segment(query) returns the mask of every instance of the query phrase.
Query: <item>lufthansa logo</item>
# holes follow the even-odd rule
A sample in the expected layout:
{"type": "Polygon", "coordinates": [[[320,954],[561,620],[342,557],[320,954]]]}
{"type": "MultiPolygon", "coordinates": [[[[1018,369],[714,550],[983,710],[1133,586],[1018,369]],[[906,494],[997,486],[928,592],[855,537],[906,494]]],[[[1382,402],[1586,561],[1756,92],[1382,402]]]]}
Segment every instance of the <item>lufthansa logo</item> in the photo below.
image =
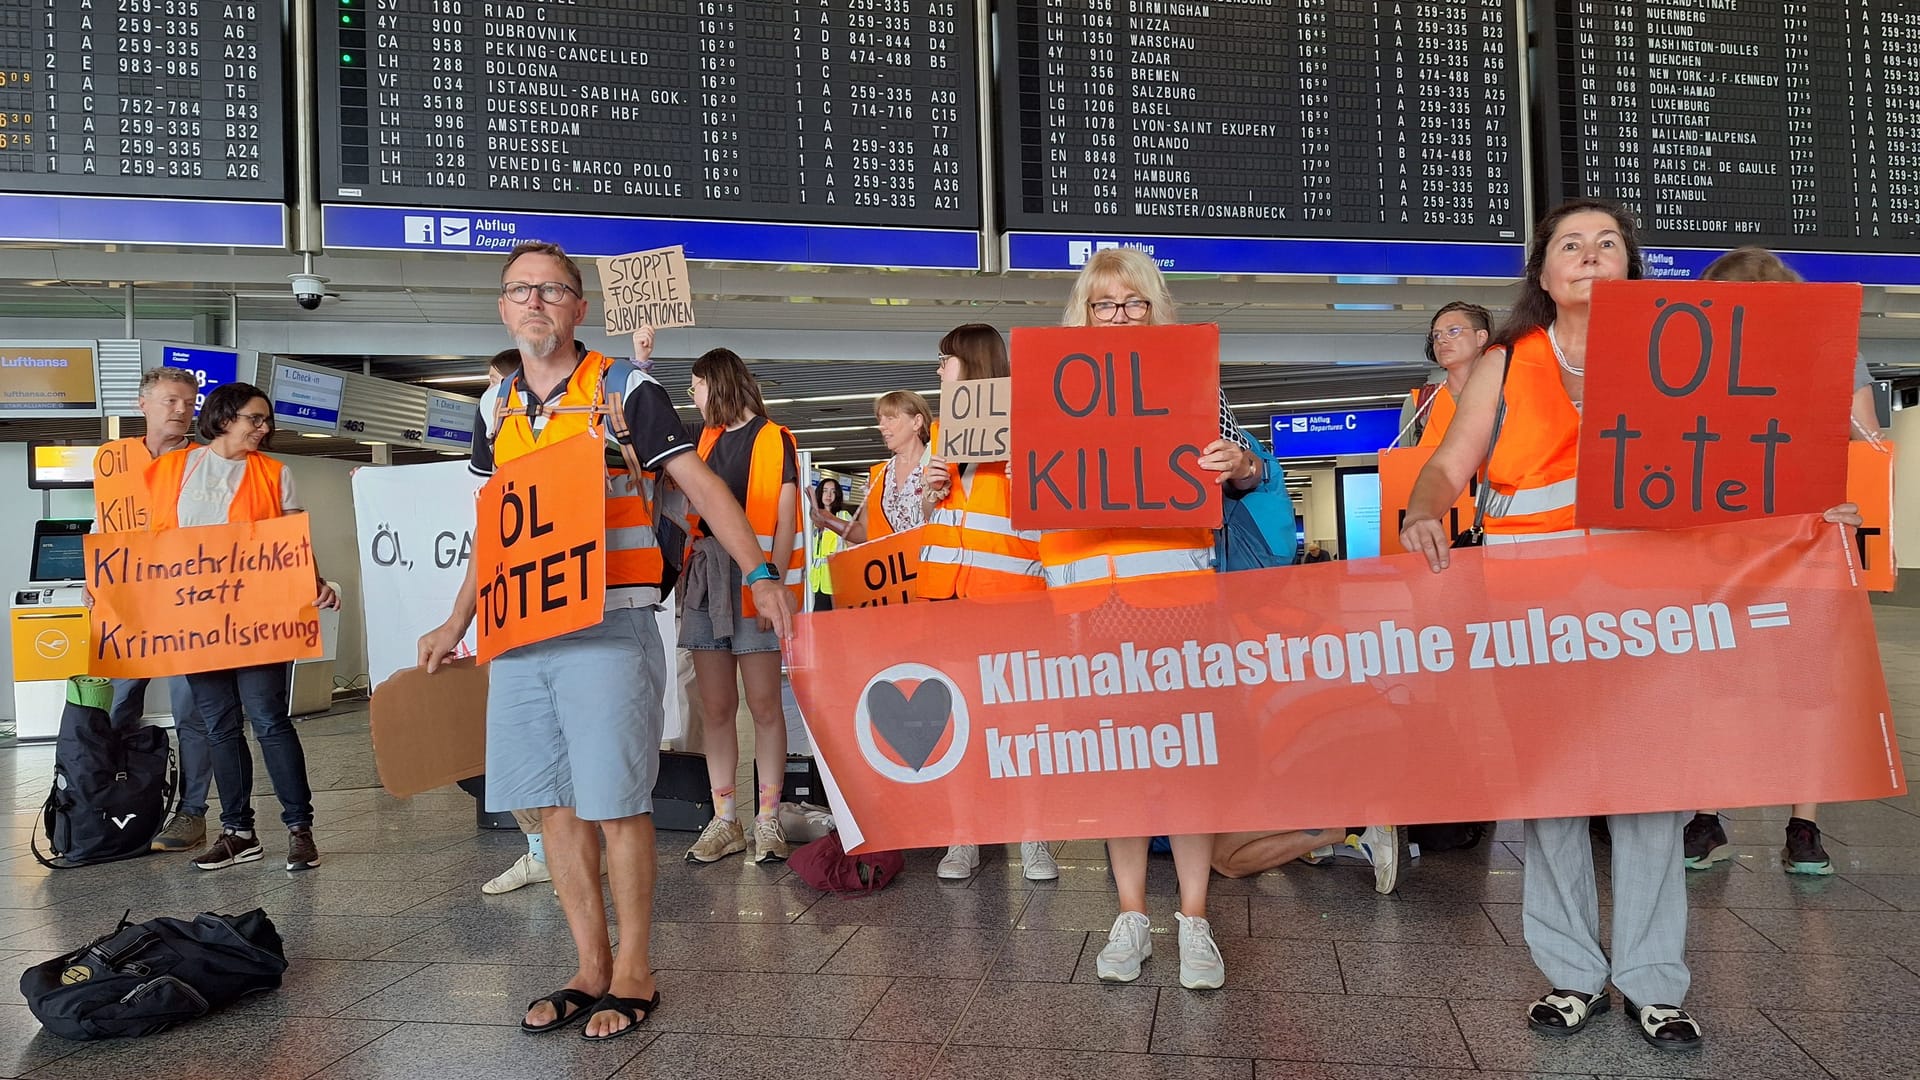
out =
{"type": "Polygon", "coordinates": [[[860,749],[868,764],[884,778],[914,785],[940,779],[952,771],[963,757],[971,733],[965,699],[946,674],[926,665],[903,662],[880,671],[863,689],[855,710],[855,732],[860,749]]]}
{"type": "Polygon", "coordinates": [[[41,658],[48,660],[58,660],[64,658],[70,650],[71,642],[67,634],[63,631],[55,629],[42,630],[34,639],[34,649],[41,658]]]}

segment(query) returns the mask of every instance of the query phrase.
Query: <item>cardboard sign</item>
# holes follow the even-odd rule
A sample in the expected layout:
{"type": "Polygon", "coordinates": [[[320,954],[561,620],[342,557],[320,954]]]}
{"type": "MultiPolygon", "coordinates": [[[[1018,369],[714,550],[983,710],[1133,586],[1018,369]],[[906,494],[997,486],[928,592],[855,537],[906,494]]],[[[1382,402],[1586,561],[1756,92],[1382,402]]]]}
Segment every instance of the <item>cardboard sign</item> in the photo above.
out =
{"type": "MultiPolygon", "coordinates": [[[[1405,550],[1399,539],[1409,501],[1418,476],[1433,455],[1437,445],[1423,445],[1409,448],[1380,451],[1378,464],[1380,489],[1380,555],[1403,554],[1405,550]]],[[[1471,527],[1474,519],[1477,484],[1472,481],[1451,507],[1445,523],[1448,537],[1452,537],[1471,527]]]]}
{"type": "Polygon", "coordinates": [[[1010,455],[1009,432],[1009,411],[1012,394],[1012,380],[1008,378],[960,381],[951,385],[941,395],[937,456],[951,463],[1006,461],[1010,455]]]}
{"type": "Polygon", "coordinates": [[[317,577],[307,514],[293,514],[258,522],[164,530],[89,534],[85,541],[87,585],[93,600],[88,674],[110,678],[147,679],[289,661],[322,656],[320,620],[312,604],[317,594],[317,577]]]}
{"type": "Polygon", "coordinates": [[[832,584],[835,609],[905,604],[917,599],[917,579],[919,575],[923,527],[917,527],[843,550],[827,559],[832,584]]]}
{"type": "Polygon", "coordinates": [[[941,604],[938,619],[898,609],[818,613],[803,621],[788,656],[794,687],[816,749],[842,796],[835,823],[864,848],[1323,827],[1339,821],[1498,820],[1884,798],[1906,790],[1867,594],[1853,584],[1845,529],[1802,515],[1675,531],[1607,534],[1458,551],[1441,575],[1415,555],[1218,575],[1197,575],[941,604]],[[1685,755],[1646,753],[1671,731],[1675,715],[1719,757],[1711,770],[1685,755]],[[1366,760],[1365,771],[1328,767],[1329,762],[1366,760]]]}
{"type": "Polygon", "coordinates": [[[1883,440],[1880,448],[1862,440],[1849,443],[1846,500],[1859,506],[1864,523],[1856,530],[1857,551],[1862,569],[1865,587],[1872,591],[1891,592],[1895,588],[1897,569],[1892,548],[1893,464],[1896,448],[1892,442],[1883,440]]]}
{"type": "Polygon", "coordinates": [[[1768,515],[1822,512],[1844,500],[1851,379],[1856,360],[1861,300],[1859,285],[1627,281],[1598,283],[1594,288],[1576,488],[1576,519],[1582,527],[1675,528],[1768,515]]]}
{"type": "Polygon", "coordinates": [[[1016,328],[1012,333],[1011,518],[1017,529],[1220,526],[1223,498],[1214,475],[1197,465],[1205,447],[1219,438],[1218,326],[1016,328]]]}
{"type": "Polygon", "coordinates": [[[516,647],[542,641],[597,624],[604,616],[606,581],[606,490],[605,443],[591,434],[581,434],[540,449],[500,466],[480,492],[475,529],[477,587],[478,657],[483,663],[516,647]]]}
{"type": "Polygon", "coordinates": [[[369,705],[372,738],[378,773],[383,787],[396,798],[408,797],[486,772],[487,669],[470,658],[449,661],[429,676],[423,668],[406,668],[379,683],[369,705]]]}
{"type": "Polygon", "coordinates": [[[138,438],[128,438],[107,443],[98,450],[93,461],[95,517],[100,532],[146,530],[149,523],[150,498],[145,478],[145,470],[152,460],[138,438]]]}
{"type": "Polygon", "coordinates": [[[614,336],[631,334],[645,324],[658,328],[695,325],[689,274],[682,245],[668,247],[597,260],[604,300],[605,331],[614,336]]]}

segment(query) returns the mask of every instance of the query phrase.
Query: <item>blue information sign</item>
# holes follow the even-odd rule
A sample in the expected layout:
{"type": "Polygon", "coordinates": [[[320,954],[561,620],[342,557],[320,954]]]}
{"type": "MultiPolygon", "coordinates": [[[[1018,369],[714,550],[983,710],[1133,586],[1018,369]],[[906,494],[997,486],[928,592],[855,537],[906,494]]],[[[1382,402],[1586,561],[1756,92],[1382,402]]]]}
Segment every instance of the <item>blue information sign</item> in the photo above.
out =
{"type": "MultiPolygon", "coordinates": [[[[1920,284],[1920,254],[1851,253],[1778,251],[1785,262],[1808,281],[1910,286],[1920,284]]],[[[1707,266],[1724,253],[1723,249],[1647,248],[1644,252],[1647,278],[1698,281],[1707,266]]]]}
{"type": "Polygon", "coordinates": [[[427,423],[425,441],[451,444],[463,448],[471,448],[476,405],[470,400],[442,396],[430,393],[427,398],[427,423]]]}
{"type": "Polygon", "coordinates": [[[163,349],[162,366],[185,370],[194,374],[198,385],[196,412],[204,405],[207,395],[219,387],[238,380],[238,353],[227,350],[168,346],[163,349]]]}
{"type": "Polygon", "coordinates": [[[1466,243],[1397,241],[1112,235],[1016,232],[1008,234],[1008,269],[1019,271],[1078,271],[1096,250],[1110,247],[1135,246],[1153,257],[1163,270],[1170,273],[1488,278],[1509,279],[1520,277],[1524,268],[1524,246],[1518,243],[1466,243]]]}
{"type": "Polygon", "coordinates": [[[337,431],[345,379],[339,375],[317,372],[284,364],[276,364],[271,392],[274,412],[280,422],[316,430],[337,431]]]}
{"type": "Polygon", "coordinates": [[[152,198],[128,198],[0,193],[0,240],[69,243],[148,244],[174,246],[284,248],[287,242],[287,208],[283,204],[152,198]]]}
{"type": "Polygon", "coordinates": [[[1382,408],[1365,410],[1312,412],[1276,415],[1272,419],[1273,452],[1277,458],[1310,458],[1373,454],[1391,445],[1399,431],[1400,408],[1382,408]]]}
{"type": "Polygon", "coordinates": [[[680,244],[691,261],[977,270],[980,266],[980,235],[975,231],[626,217],[341,205],[327,205],[322,209],[325,244],[330,249],[507,253],[517,242],[535,238],[558,244],[577,257],[604,257],[680,244]]]}

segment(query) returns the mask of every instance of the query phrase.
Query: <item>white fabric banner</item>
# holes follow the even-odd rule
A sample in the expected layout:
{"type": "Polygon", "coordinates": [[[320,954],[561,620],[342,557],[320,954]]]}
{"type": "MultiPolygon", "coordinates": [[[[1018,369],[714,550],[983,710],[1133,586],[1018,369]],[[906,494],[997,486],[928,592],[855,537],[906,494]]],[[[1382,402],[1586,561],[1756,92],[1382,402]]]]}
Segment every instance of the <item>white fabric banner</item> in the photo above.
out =
{"type": "MultiPolygon", "coordinates": [[[[418,639],[447,619],[473,553],[475,495],[484,480],[472,473],[464,459],[416,465],[360,468],[353,473],[353,491],[358,532],[370,684],[374,689],[395,672],[416,666],[418,639]]],[[[670,677],[664,689],[665,739],[676,739],[685,733],[686,720],[678,681],[670,677]]],[[[674,669],[678,633],[671,595],[656,616],[670,674],[674,669]]],[[[475,650],[475,630],[470,627],[457,655],[472,656],[475,650]]]]}

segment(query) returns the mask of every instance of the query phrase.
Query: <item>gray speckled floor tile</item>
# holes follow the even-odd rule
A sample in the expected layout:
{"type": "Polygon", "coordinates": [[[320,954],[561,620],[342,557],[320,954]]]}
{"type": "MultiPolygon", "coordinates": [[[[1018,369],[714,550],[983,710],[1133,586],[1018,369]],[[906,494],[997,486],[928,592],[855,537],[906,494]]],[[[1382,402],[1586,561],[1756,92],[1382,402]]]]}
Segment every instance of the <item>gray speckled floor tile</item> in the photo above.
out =
{"type": "MultiPolygon", "coordinates": [[[[288,958],[367,959],[399,942],[412,938],[442,924],[444,920],[436,918],[332,916],[318,915],[282,915],[272,919],[282,937],[288,958]]],[[[422,959],[435,960],[444,958],[429,956],[422,959]]]]}
{"type": "Polygon", "coordinates": [[[854,1038],[872,1041],[939,1044],[948,1039],[977,990],[977,980],[951,980],[912,978],[896,978],[855,1032],[854,1038]]]}
{"type": "Polygon", "coordinates": [[[1686,957],[1693,976],[1687,1002],[1706,1007],[1745,1006],[1771,1010],[1819,1004],[1831,1010],[1882,1013],[1891,1022],[1920,1026],[1920,976],[1892,961],[1880,958],[1797,954],[1786,958],[1766,954],[1694,951],[1686,957]]]}
{"type": "Polygon", "coordinates": [[[988,982],[982,986],[963,1016],[952,1040],[954,1044],[1073,1050],[1147,1051],[1158,993],[1153,987],[1035,983],[988,982]]]}
{"type": "Polygon", "coordinates": [[[312,959],[290,962],[281,987],[276,991],[248,999],[241,1007],[263,1013],[313,1017],[329,1017],[423,969],[426,964],[312,959]]]}
{"type": "Polygon", "coordinates": [[[676,977],[670,973],[661,974],[663,1003],[657,1017],[649,1022],[660,1032],[675,1032],[844,1039],[850,1037],[884,994],[891,980],[883,978],[731,972],[707,972],[676,977]]]}
{"type": "Polygon", "coordinates": [[[1012,1077],[1021,1080],[1085,1080],[1096,1077],[1102,1080],[1254,1080],[1254,1062],[1216,1057],[1193,1057],[1151,1054],[1107,1053],[956,1045],[947,1048],[927,1080],[995,1080],[1012,1077]]]}
{"type": "MultiPolygon", "coordinates": [[[[1343,991],[1341,967],[1331,941],[1247,937],[1235,939],[1216,939],[1228,968],[1227,985],[1235,989],[1339,994],[1343,991]]],[[[1179,950],[1175,934],[1154,936],[1154,956],[1145,962],[1137,986],[1178,986],[1179,950]]],[[[1074,974],[1075,983],[1098,983],[1094,962],[1107,941],[1105,934],[1089,934],[1074,974]]]]}
{"type": "Polygon", "coordinates": [[[654,923],[651,940],[651,962],[658,970],[678,969],[696,971],[740,971],[774,973],[805,973],[819,971],[856,931],[853,926],[773,925],[742,923],[654,923]]]}
{"type": "Polygon", "coordinates": [[[236,1010],[219,1014],[148,1037],[91,1042],[33,1071],[34,1080],[175,1080],[189,1076],[196,1080],[304,1080],[394,1028],[387,1022],[275,1016],[236,1010]]]}
{"type": "Polygon", "coordinates": [[[1541,979],[1527,949],[1507,946],[1457,946],[1402,942],[1368,942],[1342,941],[1337,944],[1340,968],[1347,992],[1355,995],[1402,996],[1421,998],[1485,998],[1508,1000],[1534,986],[1541,979]]]}
{"type": "Polygon", "coordinates": [[[1502,937],[1479,904],[1412,902],[1376,896],[1371,899],[1319,904],[1263,897],[1251,897],[1251,925],[1253,936],[1325,939],[1429,942],[1439,944],[1502,944],[1502,937]]]}
{"type": "Polygon", "coordinates": [[[1161,991],[1161,1004],[1153,1027],[1152,1052],[1371,1064],[1470,1067],[1473,1063],[1444,1002],[1412,998],[1392,999],[1226,990],[1206,994],[1170,989],[1161,991]]]}
{"type": "Polygon", "coordinates": [[[1522,1073],[1414,1067],[1372,1066],[1263,1060],[1256,1062],[1256,1080],[1594,1080],[1584,1075],[1556,1072],[1522,1073]]]}
{"type": "Polygon", "coordinates": [[[24,1005],[0,1004],[0,1076],[18,1077],[72,1053],[83,1045],[65,1040],[45,1032],[38,1021],[24,1005]]]}
{"type": "Polygon", "coordinates": [[[529,1003],[563,987],[574,975],[573,965],[525,966],[467,964],[438,964],[427,966],[336,1012],[339,1017],[433,1023],[456,1022],[473,1025],[518,1027],[529,1003]]]}
{"type": "Polygon", "coordinates": [[[1737,916],[1787,953],[1818,953],[1836,955],[1883,955],[1889,943],[1920,941],[1920,912],[1891,912],[1775,910],[1740,910],[1737,916]]]}
{"type": "Polygon", "coordinates": [[[874,1042],[841,1042],[813,1039],[663,1034],[615,1075],[615,1080],[792,1080],[807,1077],[846,1076],[869,1080],[910,1080],[924,1076],[937,1050],[936,1046],[874,1042]]]}
{"type": "Polygon", "coordinates": [[[654,918],[661,921],[733,923],[791,923],[816,903],[820,895],[807,887],[796,885],[714,885],[677,880],[662,883],[655,893],[654,918]]]}
{"type": "Polygon", "coordinates": [[[1690,873],[1687,880],[1690,905],[1695,908],[1770,908],[1824,910],[1887,910],[1891,905],[1849,880],[1836,876],[1822,877],[1786,874],[1773,867],[1757,867],[1748,872],[1723,865],[1712,870],[1690,873]]]}
{"type": "Polygon", "coordinates": [[[571,961],[574,956],[573,938],[564,920],[527,921],[503,919],[469,920],[439,920],[418,933],[366,957],[383,960],[413,960],[441,963],[510,964],[538,965],[571,961]]]}
{"type": "MultiPolygon", "coordinates": [[[[339,851],[324,852],[322,865],[306,875],[310,877],[332,881],[379,881],[418,882],[450,876],[450,869],[475,857],[464,854],[384,854],[339,851]]],[[[513,860],[511,856],[499,862],[493,873],[497,873],[513,860]]]]}
{"type": "Polygon", "coordinates": [[[1615,998],[1612,1011],[1595,1019],[1587,1030],[1569,1039],[1536,1034],[1526,1026],[1524,1010],[1532,995],[1524,992],[1507,1001],[1457,1001],[1449,1003],[1478,1066],[1512,1071],[1551,1070],[1618,1076],[1736,1080],[1800,1080],[1821,1075],[1821,1069],[1757,1010],[1730,1007],[1702,1008],[1695,1013],[1707,1040],[1698,1051],[1660,1051],[1646,1044],[1615,998]]]}
{"type": "MultiPolygon", "coordinates": [[[[1690,951],[1751,952],[1778,954],[1781,949],[1763,934],[1734,913],[1724,909],[1702,907],[1689,910],[1687,943],[1690,951]]],[[[1525,945],[1521,905],[1487,904],[1484,908],[1506,943],[1513,945],[1525,945]]],[[[1602,942],[1610,942],[1611,924],[1611,908],[1603,906],[1600,910],[1602,942]]],[[[1795,914],[1791,909],[1774,912],[1784,916],[1795,914]]]]}
{"type": "Polygon", "coordinates": [[[825,973],[958,979],[977,979],[985,975],[998,956],[996,975],[1013,981],[1069,981],[1086,935],[1078,932],[1012,931],[993,929],[913,927],[862,927],[844,944],[823,969],[825,973]]]}
{"type": "Polygon", "coordinates": [[[272,916],[291,915],[334,915],[379,916],[398,914],[448,890],[451,886],[445,881],[339,880],[310,875],[297,876],[283,887],[258,898],[257,905],[272,916]]]}
{"type": "Polygon", "coordinates": [[[456,1077],[460,1080],[517,1080],[535,1076],[546,1080],[604,1080],[645,1049],[655,1036],[645,1031],[604,1044],[587,1042],[573,1029],[535,1040],[518,1031],[496,1027],[436,1023],[403,1025],[327,1067],[315,1080],[399,1080],[403,1078],[456,1077]]]}
{"type": "Polygon", "coordinates": [[[1920,875],[1878,875],[1854,874],[1846,876],[1845,880],[1893,907],[1903,911],[1920,912],[1920,875]]]}
{"type": "Polygon", "coordinates": [[[1920,1023],[1889,1023],[1884,1015],[1874,1012],[1821,1012],[1769,1009],[1765,1014],[1838,1080],[1871,1080],[1914,1075],[1920,1067],[1920,1023]]]}
{"type": "Polygon", "coordinates": [[[907,879],[873,895],[844,897],[827,896],[810,907],[797,921],[808,923],[864,925],[905,925],[979,927],[1011,927],[1026,901],[1026,894],[971,890],[965,882],[944,883],[931,880],[931,874],[925,879],[907,879]]]}
{"type": "MultiPolygon", "coordinates": [[[[1024,930],[1060,930],[1098,933],[1103,936],[1110,930],[1119,912],[1115,895],[1111,893],[1077,892],[1035,892],[1019,920],[1018,928],[1024,930]]],[[[1207,913],[1216,938],[1239,938],[1247,935],[1249,902],[1258,898],[1232,895],[1221,896],[1209,895],[1207,913]]],[[[1172,934],[1176,927],[1174,913],[1179,906],[1174,896],[1147,896],[1147,911],[1154,933],[1172,934]]]]}

